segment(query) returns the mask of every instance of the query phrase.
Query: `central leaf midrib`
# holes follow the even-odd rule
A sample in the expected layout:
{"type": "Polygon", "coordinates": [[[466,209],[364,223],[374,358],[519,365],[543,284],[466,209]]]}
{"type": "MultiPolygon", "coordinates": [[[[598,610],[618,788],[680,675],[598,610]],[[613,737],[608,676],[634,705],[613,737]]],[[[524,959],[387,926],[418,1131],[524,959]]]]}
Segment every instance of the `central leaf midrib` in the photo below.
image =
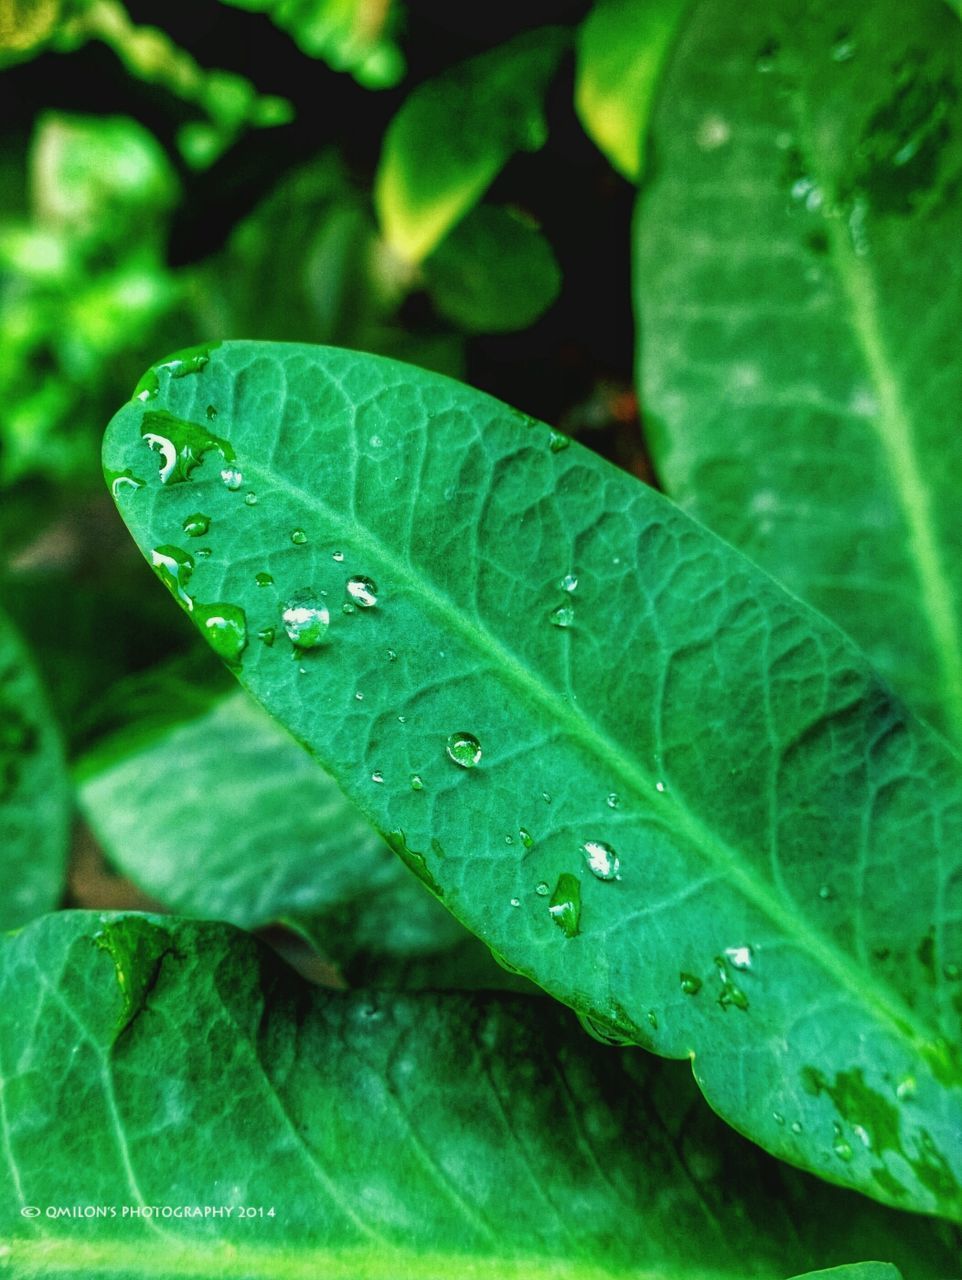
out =
{"type": "Polygon", "coordinates": [[[654,779],[636,762],[627,762],[621,751],[577,708],[565,701],[530,668],[522,663],[487,627],[471,625],[455,602],[437,590],[427,577],[414,576],[404,559],[392,553],[370,528],[358,522],[351,522],[317,496],[298,487],[284,474],[253,464],[249,469],[297,498],[321,517],[333,523],[346,540],[365,540],[373,556],[392,566],[416,599],[424,600],[451,630],[461,635],[471,648],[487,649],[499,670],[507,674],[518,689],[538,702],[554,721],[568,725],[576,739],[584,743],[639,800],[642,809],[660,809],[681,818],[671,829],[680,830],[693,848],[715,866],[723,869],[730,884],[734,883],[745,898],[853,994],[856,1004],[866,1004],[866,978],[871,979],[871,1004],[901,1038],[908,1029],[923,1045],[930,1042],[934,1033],[918,1021],[915,1014],[901,999],[878,985],[874,972],[860,970],[849,956],[784,908],[784,904],[763,884],[743,871],[738,853],[706,827],[700,818],[678,802],[676,792],[657,792],[654,779]]]}

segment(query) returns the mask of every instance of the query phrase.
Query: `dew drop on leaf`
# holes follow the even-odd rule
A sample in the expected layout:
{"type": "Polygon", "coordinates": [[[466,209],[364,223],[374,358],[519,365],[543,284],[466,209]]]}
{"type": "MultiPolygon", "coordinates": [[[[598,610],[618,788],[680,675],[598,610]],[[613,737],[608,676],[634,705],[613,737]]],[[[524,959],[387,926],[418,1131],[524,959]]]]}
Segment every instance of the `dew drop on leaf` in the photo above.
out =
{"type": "Polygon", "coordinates": [[[134,491],[144,486],[144,481],[129,469],[118,472],[106,472],[106,478],[110,485],[111,493],[115,501],[119,500],[120,494],[125,490],[134,491]]]}
{"type": "Polygon", "coordinates": [[[307,535],[302,529],[298,528],[291,532],[291,542],[297,545],[304,545],[307,541],[307,535]]]}
{"type": "Polygon", "coordinates": [[[209,516],[202,513],[196,513],[185,518],[182,526],[184,533],[191,537],[199,537],[205,535],[208,531],[210,526],[211,520],[209,516]]]}
{"type": "Polygon", "coordinates": [[[422,778],[417,774],[412,774],[410,780],[410,786],[413,791],[423,791],[424,785],[422,778]]]}
{"type": "Polygon", "coordinates": [[[580,884],[577,878],[569,873],[562,873],[559,877],[554,891],[550,898],[548,910],[551,917],[568,938],[575,936],[579,931],[581,904],[580,884]]]}
{"type": "Polygon", "coordinates": [[[255,576],[255,584],[260,587],[265,587],[273,584],[274,580],[271,574],[267,572],[258,572],[255,576]]]}
{"type": "Polygon", "coordinates": [[[846,1163],[851,1162],[853,1155],[853,1151],[849,1142],[845,1139],[840,1125],[835,1122],[834,1129],[833,1150],[838,1158],[846,1163]]]}
{"type": "Polygon", "coordinates": [[[450,734],[447,740],[446,747],[446,752],[449,758],[456,764],[465,769],[473,768],[479,764],[482,756],[482,750],[479,740],[472,734],[464,731],[450,734]]]}
{"type": "Polygon", "coordinates": [[[217,414],[217,410],[215,406],[209,403],[206,409],[206,416],[208,421],[213,421],[217,414]]]}
{"type": "Polygon", "coordinates": [[[329,625],[330,617],[328,609],[319,598],[309,591],[303,591],[292,597],[285,606],[282,615],[282,619],[285,631],[292,643],[299,649],[312,649],[318,647],[325,640],[329,625]]]}
{"type": "Polygon", "coordinates": [[[357,575],[348,580],[346,587],[347,592],[352,601],[359,607],[365,609],[374,607],[377,603],[377,587],[373,580],[368,577],[357,575]]]}
{"type": "Polygon", "coordinates": [[[616,880],[620,867],[620,860],[614,849],[608,843],[593,840],[585,842],[582,846],[582,852],[589,869],[596,878],[606,881],[616,880]]]}
{"type": "Polygon", "coordinates": [[[195,604],[194,614],[203,628],[203,633],[211,646],[218,655],[230,664],[238,663],[241,655],[247,644],[246,616],[243,610],[238,606],[227,603],[195,604]]]}
{"type": "Polygon", "coordinates": [[[376,784],[383,784],[384,780],[383,773],[379,770],[374,770],[371,775],[371,781],[376,784]]]}
{"type": "Polygon", "coordinates": [[[569,593],[573,593],[577,590],[578,584],[578,579],[575,574],[569,573],[562,578],[559,584],[561,589],[569,593]]]}
{"type": "Polygon", "coordinates": [[[701,979],[690,973],[680,972],[680,983],[682,992],[687,995],[692,996],[697,995],[703,986],[701,979]]]}
{"type": "Polygon", "coordinates": [[[259,639],[268,647],[273,646],[275,635],[275,628],[271,627],[265,627],[258,630],[257,634],[259,639]]]}
{"type": "Polygon", "coordinates": [[[753,949],[747,945],[740,945],[725,949],[725,955],[734,968],[740,970],[747,970],[751,968],[753,957],[753,949]]]}
{"type": "Polygon", "coordinates": [[[612,792],[607,795],[606,800],[606,805],[612,809],[618,809],[621,804],[621,797],[616,793],[612,792]]]}
{"type": "Polygon", "coordinates": [[[535,889],[536,894],[541,897],[546,897],[549,893],[549,887],[547,883],[543,881],[538,883],[535,889]]]}
{"type": "Polygon", "coordinates": [[[575,611],[572,605],[566,604],[555,609],[549,616],[549,622],[554,626],[560,628],[568,628],[573,625],[575,617],[575,611]]]}
{"type": "Polygon", "coordinates": [[[549,447],[552,453],[558,453],[567,449],[571,443],[570,437],[562,433],[552,430],[549,435],[549,447]]]}
{"type": "Polygon", "coordinates": [[[221,470],[221,479],[226,488],[230,491],[235,492],[240,489],[243,483],[243,476],[241,471],[235,467],[227,467],[221,470]]]}
{"type": "Polygon", "coordinates": [[[344,553],[339,551],[335,551],[332,555],[333,560],[338,563],[343,562],[344,558],[344,553]]]}
{"type": "Polygon", "coordinates": [[[519,828],[519,837],[524,848],[529,849],[533,847],[534,843],[534,839],[530,832],[525,828],[519,828]]]}
{"type": "Polygon", "coordinates": [[[158,576],[171,593],[188,612],[193,611],[194,601],[186,589],[194,568],[194,559],[187,553],[174,546],[166,545],[151,550],[151,562],[158,576]]]}
{"type": "Polygon", "coordinates": [[[249,506],[256,505],[258,500],[256,494],[250,490],[245,496],[245,504],[249,506]]]}

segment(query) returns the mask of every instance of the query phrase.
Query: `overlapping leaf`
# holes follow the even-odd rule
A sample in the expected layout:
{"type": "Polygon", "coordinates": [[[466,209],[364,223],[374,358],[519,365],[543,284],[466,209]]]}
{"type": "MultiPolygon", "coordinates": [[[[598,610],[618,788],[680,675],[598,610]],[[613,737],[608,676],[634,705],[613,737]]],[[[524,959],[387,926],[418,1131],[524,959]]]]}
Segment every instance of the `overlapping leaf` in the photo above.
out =
{"type": "MultiPolygon", "coordinates": [[[[550,1002],[513,997],[348,995],[308,989],[252,940],[228,928],[153,917],[72,913],[49,917],[0,945],[0,1038],[5,1160],[0,1163],[0,1269],[23,1280],[54,1275],[132,1280],[158,1275],[343,1280],[445,1280],[454,1276],[515,1280],[749,1280],[872,1254],[895,1259],[909,1280],[932,1280],[952,1269],[951,1247],[938,1228],[829,1189],[762,1156],[710,1116],[679,1067],[592,1043],[550,1002]]],[[[854,1271],[859,1280],[889,1280],[890,1270],[854,1271]]]]}
{"type": "Polygon", "coordinates": [[[734,10],[720,0],[698,0],[670,61],[652,128],[658,165],[640,197],[635,236],[640,385],[651,447],[668,493],[847,629],[912,705],[962,744],[962,431],[962,261],[956,249],[962,238],[962,27],[941,0],[919,0],[908,23],[899,0],[808,4],[793,0],[734,10]]]}

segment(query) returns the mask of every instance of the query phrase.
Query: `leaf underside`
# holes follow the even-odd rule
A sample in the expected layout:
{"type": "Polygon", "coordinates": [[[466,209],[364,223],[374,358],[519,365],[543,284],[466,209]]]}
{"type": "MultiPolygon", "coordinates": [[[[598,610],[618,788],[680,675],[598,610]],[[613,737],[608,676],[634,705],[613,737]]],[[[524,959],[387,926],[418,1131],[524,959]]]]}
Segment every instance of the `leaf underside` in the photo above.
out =
{"type": "Polygon", "coordinates": [[[141,549],[253,694],[309,748],[447,906],[500,956],[563,1001],[666,1057],[688,1057],[711,1105],[737,1128],[785,1159],[904,1207],[962,1217],[962,1094],[958,1061],[962,816],[959,764],[940,739],[908,715],[842,634],[655,492],[544,426],[469,388],[397,363],[340,349],[228,342],[191,367],[162,365],[111,423],[104,445],[108,474],[128,471],[143,483],[118,490],[118,504],[141,549]],[[187,567],[183,525],[197,511],[209,514],[208,554],[187,567]]]}

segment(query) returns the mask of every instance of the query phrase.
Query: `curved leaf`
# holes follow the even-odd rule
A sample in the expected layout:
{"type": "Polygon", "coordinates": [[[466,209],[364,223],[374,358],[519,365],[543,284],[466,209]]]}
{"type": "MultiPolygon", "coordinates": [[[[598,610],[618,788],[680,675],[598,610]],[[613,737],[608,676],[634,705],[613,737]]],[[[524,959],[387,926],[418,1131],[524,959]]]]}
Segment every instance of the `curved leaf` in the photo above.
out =
{"type": "Polygon", "coordinates": [[[636,1052],[612,1050],[573,1034],[566,1015],[548,1002],[514,997],[348,995],[309,989],[250,939],[227,928],[161,918],[74,913],[51,916],[0,946],[0,1055],[6,1160],[0,1163],[3,1260],[19,1280],[54,1275],[132,1279],[165,1276],[355,1280],[433,1280],[466,1275],[484,1280],[749,1280],[881,1249],[903,1261],[909,1280],[948,1274],[953,1257],[934,1227],[837,1193],[762,1156],[710,1116],[678,1069],[636,1052]],[[162,1216],[162,1207],[217,1206],[217,1217],[162,1216]],[[34,1219],[20,1216],[21,1204],[41,1210],[34,1219]],[[59,1205],[75,1213],[48,1217],[59,1205]],[[107,1216],[83,1216],[102,1205],[107,1216]]]}
{"type": "Polygon", "coordinates": [[[105,466],[137,470],[147,484],[117,494],[124,518],[163,579],[247,687],[314,753],[450,909],[509,963],[573,1006],[666,1056],[691,1057],[701,1088],[721,1115],[773,1152],[835,1180],[909,1207],[962,1217],[962,1077],[957,1052],[962,964],[962,775],[944,742],[906,714],[843,635],[657,493],[534,420],[458,383],[374,356],[307,346],[227,342],[188,377],[176,359],[159,366],[107,429],[105,466]],[[209,557],[188,561],[183,524],[197,510],[210,514],[209,557]]]}
{"type": "Polygon", "coordinates": [[[459,946],[468,935],[403,866],[312,758],[248,699],[239,693],[216,702],[202,714],[166,726],[145,742],[135,740],[124,751],[125,732],[99,745],[80,765],[79,803],[86,819],[114,865],[156,901],[182,914],[227,921],[249,930],[280,921],[293,924],[316,941],[326,954],[346,965],[362,953],[401,958],[437,955],[459,946]]]}
{"type": "Polygon", "coordinates": [[[16,928],[55,906],[63,891],[70,830],[70,791],[61,741],[45,696],[24,645],[10,621],[0,611],[0,878],[4,887],[0,897],[0,931],[16,928]]]}
{"type": "Polygon", "coordinates": [[[733,10],[722,0],[699,0],[671,59],[652,128],[658,169],[640,198],[635,237],[636,304],[640,325],[639,378],[655,461],[669,494],[847,629],[914,707],[962,744],[962,434],[958,429],[962,396],[962,261],[955,249],[962,238],[962,28],[940,0],[920,0],[907,24],[900,0],[808,4],[793,0],[733,10]]]}
{"type": "Polygon", "coordinates": [[[438,311],[469,332],[493,333],[525,328],[539,318],[556,299],[562,284],[561,270],[548,241],[534,224],[505,207],[483,204],[465,217],[423,264],[424,278],[438,311]]]}
{"type": "Polygon", "coordinates": [[[886,1263],[871,1262],[859,1264],[853,1264],[816,1272],[810,1272],[795,1278],[795,1280],[902,1280],[901,1274],[896,1267],[886,1263]]]}
{"type": "Polygon", "coordinates": [[[422,84],[411,93],[387,129],[375,185],[375,202],[386,240],[404,261],[417,264],[439,244],[449,230],[478,202],[503,165],[519,150],[538,150],[547,139],[543,99],[570,36],[565,28],[550,27],[528,32],[422,84]]]}
{"type": "Polygon", "coordinates": [[[663,64],[690,0],[597,0],[578,32],[575,107],[585,130],[618,171],[635,182],[644,170],[649,118],[663,64]]]}

